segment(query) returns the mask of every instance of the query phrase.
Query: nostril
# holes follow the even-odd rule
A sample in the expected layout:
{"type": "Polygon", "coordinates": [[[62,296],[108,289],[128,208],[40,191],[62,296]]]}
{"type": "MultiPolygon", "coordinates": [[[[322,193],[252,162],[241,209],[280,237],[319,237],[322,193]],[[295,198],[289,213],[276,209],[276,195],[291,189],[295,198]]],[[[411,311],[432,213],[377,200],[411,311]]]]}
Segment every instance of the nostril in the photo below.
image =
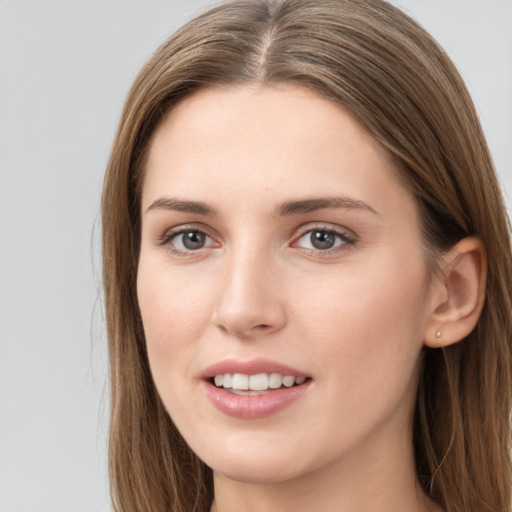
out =
{"type": "Polygon", "coordinates": [[[260,330],[266,330],[271,328],[271,326],[267,324],[258,324],[260,325],[256,325],[251,329],[255,330],[259,329],[260,330]]]}

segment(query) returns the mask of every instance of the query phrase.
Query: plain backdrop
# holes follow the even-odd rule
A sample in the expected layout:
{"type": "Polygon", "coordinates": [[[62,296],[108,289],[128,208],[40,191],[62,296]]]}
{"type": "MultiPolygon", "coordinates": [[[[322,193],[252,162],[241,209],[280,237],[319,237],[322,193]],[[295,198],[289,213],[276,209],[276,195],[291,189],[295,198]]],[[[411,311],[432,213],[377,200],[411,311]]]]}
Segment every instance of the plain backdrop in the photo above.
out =
{"type": "MultiPolygon", "coordinates": [[[[100,289],[99,205],[102,177],[124,97],[140,66],[169,34],[208,2],[197,0],[59,0],[0,0],[0,512],[100,512],[109,510],[106,473],[106,438],[108,411],[107,368],[100,289]]],[[[512,0],[395,0],[438,38],[457,64],[474,97],[507,196],[512,198],[512,0]]]]}

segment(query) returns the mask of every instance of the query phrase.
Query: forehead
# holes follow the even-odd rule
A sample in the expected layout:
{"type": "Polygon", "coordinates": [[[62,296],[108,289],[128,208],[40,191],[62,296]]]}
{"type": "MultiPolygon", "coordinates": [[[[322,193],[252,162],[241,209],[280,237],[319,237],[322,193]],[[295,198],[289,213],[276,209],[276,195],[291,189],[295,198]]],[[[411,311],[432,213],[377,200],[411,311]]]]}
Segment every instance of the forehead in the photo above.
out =
{"type": "Polygon", "coordinates": [[[364,195],[379,208],[388,198],[382,197],[384,191],[404,196],[409,195],[397,180],[395,163],[388,153],[354,118],[346,109],[308,89],[288,84],[279,84],[271,87],[213,88],[201,90],[184,99],[167,115],[157,128],[150,142],[146,165],[142,199],[143,209],[159,195],[186,196],[204,195],[211,198],[234,199],[248,195],[263,198],[272,192],[273,198],[285,200],[290,196],[316,195],[323,196],[330,190],[350,196],[364,195]]]}
{"type": "MultiPolygon", "coordinates": [[[[346,108],[332,100],[323,97],[311,89],[287,83],[278,83],[270,85],[248,85],[240,87],[227,87],[203,88],[186,97],[173,107],[156,128],[150,142],[150,153],[156,154],[160,139],[172,137],[180,140],[180,144],[194,142],[194,138],[203,137],[203,145],[229,143],[233,140],[233,132],[240,129],[236,142],[240,143],[244,141],[251,145],[261,143],[271,150],[277,141],[283,149],[288,141],[294,143],[302,140],[311,144],[326,136],[328,130],[340,141],[357,138],[362,139],[385,158],[390,158],[385,150],[373,138],[346,108]],[[280,132],[278,141],[272,138],[273,132],[286,127],[280,132]]],[[[195,147],[195,151],[202,149],[203,146],[195,147]]]]}

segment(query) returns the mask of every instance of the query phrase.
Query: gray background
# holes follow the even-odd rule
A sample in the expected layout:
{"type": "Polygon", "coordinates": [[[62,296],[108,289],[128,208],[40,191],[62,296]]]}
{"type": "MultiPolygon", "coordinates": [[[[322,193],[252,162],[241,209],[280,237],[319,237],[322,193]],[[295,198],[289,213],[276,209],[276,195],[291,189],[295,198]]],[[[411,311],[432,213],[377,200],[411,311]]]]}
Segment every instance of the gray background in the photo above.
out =
{"type": "MultiPolygon", "coordinates": [[[[104,1],[0,0],[0,512],[99,512],[108,510],[105,445],[108,411],[105,341],[99,289],[99,200],[102,177],[123,99],[138,69],[160,42],[208,1],[115,0],[104,1]]],[[[464,76],[475,99],[508,198],[512,195],[512,0],[399,0],[395,2],[417,18],[445,46],[464,76]]]]}

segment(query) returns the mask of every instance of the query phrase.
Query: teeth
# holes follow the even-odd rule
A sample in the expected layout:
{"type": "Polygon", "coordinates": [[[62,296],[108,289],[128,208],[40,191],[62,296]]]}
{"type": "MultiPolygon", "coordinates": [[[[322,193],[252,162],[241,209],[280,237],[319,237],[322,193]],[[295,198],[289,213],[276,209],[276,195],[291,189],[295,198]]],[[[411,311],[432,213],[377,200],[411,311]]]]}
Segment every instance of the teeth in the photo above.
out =
{"type": "Polygon", "coordinates": [[[230,374],[224,374],[223,377],[223,387],[226,388],[231,388],[232,386],[232,375],[230,374]]]}
{"type": "Polygon", "coordinates": [[[242,374],[238,373],[234,374],[225,374],[215,375],[214,382],[217,387],[221,387],[232,390],[233,392],[240,391],[264,391],[270,389],[277,389],[283,386],[288,388],[293,386],[302,384],[306,381],[306,377],[295,377],[287,375],[284,376],[278,373],[267,374],[263,373],[252,375],[242,374]]]}
{"type": "Polygon", "coordinates": [[[272,373],[269,377],[269,388],[274,389],[281,387],[282,383],[282,377],[280,374],[276,373],[272,373]]]}
{"type": "Polygon", "coordinates": [[[284,376],[282,380],[284,386],[287,387],[292,387],[294,384],[295,378],[291,376],[284,376]]]}
{"type": "Polygon", "coordinates": [[[249,376],[245,374],[234,374],[232,380],[231,388],[235,389],[244,390],[248,390],[249,388],[249,376]]]}
{"type": "Polygon", "coordinates": [[[269,380],[267,375],[265,374],[256,374],[258,375],[253,375],[249,376],[249,389],[255,391],[264,390],[268,389],[268,382],[269,380]]]}

